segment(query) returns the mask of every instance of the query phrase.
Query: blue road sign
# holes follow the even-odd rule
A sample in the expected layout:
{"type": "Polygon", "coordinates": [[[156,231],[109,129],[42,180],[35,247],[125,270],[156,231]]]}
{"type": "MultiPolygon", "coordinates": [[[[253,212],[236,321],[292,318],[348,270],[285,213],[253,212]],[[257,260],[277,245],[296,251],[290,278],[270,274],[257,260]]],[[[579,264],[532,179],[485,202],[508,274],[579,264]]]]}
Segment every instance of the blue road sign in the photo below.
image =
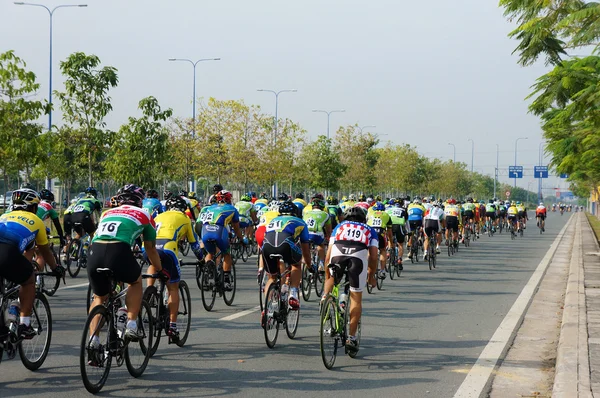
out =
{"type": "Polygon", "coordinates": [[[523,166],[509,166],[509,178],[523,178],[523,166]]]}
{"type": "Polygon", "coordinates": [[[561,173],[563,174],[560,174],[560,178],[568,178],[569,176],[569,175],[565,173],[561,173]]]}
{"type": "Polygon", "coordinates": [[[548,178],[548,166],[534,166],[534,177],[537,178],[548,178]]]}

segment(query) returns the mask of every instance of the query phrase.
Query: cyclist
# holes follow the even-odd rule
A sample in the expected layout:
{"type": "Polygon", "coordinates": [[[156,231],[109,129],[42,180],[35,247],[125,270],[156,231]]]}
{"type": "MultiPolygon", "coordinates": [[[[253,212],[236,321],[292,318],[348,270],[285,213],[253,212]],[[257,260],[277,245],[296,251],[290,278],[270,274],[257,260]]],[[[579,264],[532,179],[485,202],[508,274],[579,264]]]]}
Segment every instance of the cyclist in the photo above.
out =
{"type": "Polygon", "coordinates": [[[236,203],[234,207],[238,210],[240,221],[240,228],[245,231],[245,236],[247,236],[250,240],[253,236],[253,229],[255,223],[257,222],[256,211],[253,205],[252,205],[250,196],[244,194],[240,199],[240,201],[236,203]]]}
{"type": "Polygon", "coordinates": [[[403,246],[405,239],[405,227],[408,217],[407,211],[403,206],[403,200],[390,199],[388,202],[389,207],[386,210],[392,221],[392,236],[396,238],[396,243],[398,250],[397,264],[399,265],[400,270],[403,270],[403,265],[402,260],[403,254],[403,246]]]}
{"type": "MultiPolygon", "coordinates": [[[[323,270],[325,255],[325,247],[324,243],[329,240],[332,229],[329,213],[325,209],[325,201],[316,197],[310,200],[311,210],[305,211],[303,217],[303,219],[307,226],[309,233],[309,241],[316,246],[319,260],[318,267],[319,271],[323,270]]],[[[312,264],[313,268],[310,269],[314,271],[318,264],[312,264]]]]}
{"type": "MultiPolygon", "coordinates": [[[[74,227],[76,238],[81,238],[84,232],[88,234],[91,240],[94,237],[97,221],[100,217],[102,209],[102,203],[97,198],[98,193],[96,189],[92,187],[88,187],[85,191],[85,196],[77,201],[76,205],[73,209],[73,213],[71,217],[71,221],[74,227]],[[81,224],[81,228],[75,227],[75,224],[81,224]]],[[[83,247],[84,256],[86,255],[88,246],[89,246],[85,240],[83,247]]]]}
{"type": "Polygon", "coordinates": [[[188,198],[190,201],[191,208],[194,215],[194,217],[197,221],[197,218],[201,209],[200,203],[199,203],[196,192],[192,192],[194,191],[188,193],[188,198]]]}
{"type": "Polygon", "coordinates": [[[390,216],[385,210],[385,206],[380,202],[376,202],[376,204],[367,211],[367,225],[374,229],[378,234],[379,243],[378,244],[380,263],[380,269],[378,273],[379,278],[384,279],[386,278],[386,273],[385,268],[387,256],[386,249],[389,250],[392,248],[392,221],[390,216]]]}
{"type": "Polygon", "coordinates": [[[327,212],[329,213],[332,225],[333,230],[342,219],[343,221],[343,213],[340,208],[338,204],[338,200],[334,197],[330,195],[327,199],[327,212]]]}
{"type": "MultiPolygon", "coordinates": [[[[185,238],[189,243],[191,248],[198,260],[202,260],[203,256],[200,246],[193,231],[191,220],[184,214],[188,207],[185,201],[180,196],[173,196],[166,201],[167,210],[156,217],[155,221],[156,225],[156,247],[160,260],[162,268],[167,270],[170,276],[167,286],[169,294],[169,301],[168,306],[170,314],[170,324],[167,334],[172,342],[177,342],[179,337],[176,324],[179,307],[179,284],[181,277],[181,272],[178,257],[178,242],[185,238]]],[[[149,275],[158,272],[150,260],[151,264],[148,269],[149,275]]],[[[148,286],[153,285],[155,280],[148,278],[148,286]]]]}
{"type": "Polygon", "coordinates": [[[518,213],[519,213],[515,203],[513,200],[507,210],[507,215],[509,224],[510,224],[515,232],[518,230],[518,213]]]}
{"type": "Polygon", "coordinates": [[[458,241],[459,220],[460,212],[460,208],[456,204],[456,200],[453,198],[449,198],[444,209],[444,217],[446,224],[446,245],[451,244],[458,241]]]}
{"type": "MultiPolygon", "coordinates": [[[[476,205],[474,202],[472,197],[468,197],[466,203],[462,204],[463,212],[463,229],[462,233],[463,237],[462,242],[464,242],[465,229],[474,221],[476,205]]],[[[475,230],[470,232],[475,233],[475,230]]]]}
{"type": "Polygon", "coordinates": [[[498,217],[499,223],[504,223],[506,222],[507,208],[507,203],[510,204],[511,203],[507,201],[505,202],[499,201],[498,206],[497,204],[498,213],[498,217]]]}
{"type": "Polygon", "coordinates": [[[163,208],[161,203],[159,199],[159,195],[157,191],[153,189],[151,189],[146,193],[146,197],[143,201],[142,207],[148,211],[150,215],[154,218],[159,214],[163,212],[163,208]]]}
{"type": "Polygon", "coordinates": [[[356,195],[352,194],[351,193],[348,197],[348,200],[343,200],[341,204],[340,203],[340,208],[342,211],[343,212],[347,209],[353,207],[356,203],[356,195]]]}
{"type": "MultiPolygon", "coordinates": [[[[420,231],[423,225],[423,217],[425,213],[425,208],[422,206],[420,197],[415,197],[412,204],[409,205],[407,211],[408,215],[409,229],[409,236],[411,236],[414,232],[419,240],[418,244],[420,244],[420,231]]],[[[409,238],[408,242],[407,247],[411,247],[411,241],[409,238]]],[[[409,248],[409,258],[412,258],[412,254],[409,248]]]]}
{"type": "Polygon", "coordinates": [[[545,220],[547,216],[547,210],[543,202],[540,202],[536,210],[536,218],[538,219],[537,224],[542,230],[542,232],[545,232],[545,220]]]}
{"type": "MultiPolygon", "coordinates": [[[[440,252],[439,244],[441,243],[441,231],[443,226],[444,220],[444,212],[441,208],[441,203],[437,201],[434,201],[431,208],[427,211],[424,217],[424,224],[425,234],[427,238],[435,233],[436,247],[436,253],[439,254],[440,252]]],[[[426,238],[424,243],[424,254],[423,256],[424,260],[427,260],[427,252],[429,244],[429,240],[430,239],[426,238]]]]}
{"type": "Polygon", "coordinates": [[[229,234],[228,227],[232,226],[238,239],[247,245],[249,242],[247,237],[242,237],[241,231],[239,227],[239,214],[236,208],[231,204],[232,200],[232,194],[228,191],[224,190],[215,194],[215,198],[217,203],[208,207],[205,214],[204,219],[198,222],[202,222],[201,234],[204,247],[207,252],[205,259],[207,263],[212,262],[218,248],[223,256],[223,262],[224,288],[227,292],[232,290],[231,278],[232,258],[230,252],[229,234]]]}
{"type": "Polygon", "coordinates": [[[304,199],[304,195],[301,193],[297,193],[294,200],[291,201],[298,207],[300,215],[301,214],[302,214],[304,209],[307,205],[307,203],[304,199]]]}
{"type": "MultiPolygon", "coordinates": [[[[372,286],[376,285],[375,277],[377,270],[379,238],[377,231],[365,224],[367,220],[365,214],[361,208],[351,207],[344,210],[344,220],[334,230],[330,239],[326,260],[327,264],[347,264],[350,283],[350,316],[349,335],[345,346],[356,353],[358,347],[356,336],[359,321],[362,313],[362,289],[368,283],[372,286]]],[[[333,290],[333,279],[327,271],[323,292],[323,299],[333,290]]]]}
{"type": "Polygon", "coordinates": [[[528,219],[527,214],[527,210],[524,205],[519,201],[517,201],[516,204],[518,211],[519,224],[519,228],[526,229],[526,222],[528,219]]]}
{"type": "Polygon", "coordinates": [[[486,222],[491,221],[492,229],[492,230],[495,234],[497,225],[496,216],[497,208],[495,203],[493,199],[489,199],[489,201],[485,206],[485,218],[486,222]]]}
{"type": "Polygon", "coordinates": [[[177,196],[181,197],[185,202],[187,204],[188,208],[185,212],[188,217],[194,222],[197,220],[196,215],[192,207],[192,203],[190,199],[188,197],[188,192],[182,189],[178,192],[177,196]]]}
{"type": "Polygon", "coordinates": [[[281,265],[278,258],[272,258],[271,255],[279,255],[283,256],[282,261],[290,265],[292,268],[290,276],[290,293],[288,299],[288,305],[294,310],[300,309],[299,290],[299,286],[301,278],[301,260],[303,259],[307,267],[311,270],[310,240],[308,227],[302,219],[297,217],[298,211],[297,206],[289,200],[278,205],[279,216],[273,218],[269,224],[264,227],[264,239],[262,247],[262,252],[263,260],[266,265],[266,269],[270,276],[264,291],[266,292],[273,281],[276,274],[281,271],[281,265]]]}
{"type": "MultiPolygon", "coordinates": [[[[99,268],[111,268],[115,280],[129,284],[126,299],[126,305],[128,313],[128,319],[124,336],[128,339],[135,342],[144,337],[138,328],[137,319],[141,307],[142,295],[141,270],[131,248],[138,237],[142,237],[146,254],[148,258],[158,272],[162,273],[169,279],[168,271],[162,268],[160,258],[156,248],[156,226],[150,215],[141,207],[145,196],[143,189],[133,184],[128,184],[119,189],[114,199],[118,207],[107,210],[101,217],[88,258],[88,278],[94,294],[94,299],[90,307],[90,313],[95,306],[103,304],[111,289],[109,277],[106,273],[99,273],[95,271],[99,268]]],[[[98,364],[97,356],[102,354],[94,350],[88,354],[89,364],[93,366],[98,364]]],[[[92,348],[100,349],[99,336],[93,336],[91,344],[92,348]]],[[[95,330],[96,325],[93,321],[90,330],[95,330]]]]}
{"type": "Polygon", "coordinates": [[[47,189],[42,189],[39,194],[41,200],[38,207],[36,215],[43,221],[50,218],[55,227],[60,239],[60,244],[62,247],[65,243],[63,230],[61,226],[60,221],[58,214],[55,210],[52,203],[54,202],[55,198],[54,194],[47,189]]]}
{"type": "Polygon", "coordinates": [[[33,250],[36,245],[43,258],[57,275],[63,277],[64,269],[61,265],[57,265],[54,256],[49,247],[46,229],[42,221],[36,214],[40,201],[39,195],[32,189],[23,188],[12,192],[12,212],[0,216],[0,275],[7,280],[22,285],[19,292],[20,310],[20,323],[17,330],[18,336],[25,339],[31,339],[38,334],[31,325],[31,315],[35,294],[35,278],[32,265],[33,250]]]}

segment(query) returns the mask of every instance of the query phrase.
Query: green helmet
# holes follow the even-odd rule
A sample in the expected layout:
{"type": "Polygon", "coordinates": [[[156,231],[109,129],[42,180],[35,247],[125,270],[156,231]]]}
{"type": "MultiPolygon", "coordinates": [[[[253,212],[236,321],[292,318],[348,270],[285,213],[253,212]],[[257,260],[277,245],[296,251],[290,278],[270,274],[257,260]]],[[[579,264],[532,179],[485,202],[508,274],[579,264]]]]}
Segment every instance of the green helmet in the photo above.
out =
{"type": "Polygon", "coordinates": [[[243,195],[240,199],[240,201],[243,201],[250,202],[251,200],[250,196],[246,195],[243,195]]]}

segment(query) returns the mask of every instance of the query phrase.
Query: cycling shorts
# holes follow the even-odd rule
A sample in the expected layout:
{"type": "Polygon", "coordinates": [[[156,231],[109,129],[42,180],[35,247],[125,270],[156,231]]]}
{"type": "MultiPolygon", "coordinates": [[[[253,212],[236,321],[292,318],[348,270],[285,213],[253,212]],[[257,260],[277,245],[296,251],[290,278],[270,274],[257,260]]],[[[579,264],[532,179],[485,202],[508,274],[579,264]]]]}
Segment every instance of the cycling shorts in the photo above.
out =
{"type": "Polygon", "coordinates": [[[215,254],[217,249],[217,247],[222,254],[228,254],[230,249],[229,238],[229,234],[227,228],[221,225],[203,224],[202,227],[202,239],[204,246],[208,253],[215,254]]]}
{"type": "Polygon", "coordinates": [[[92,218],[90,213],[86,211],[80,211],[82,212],[72,213],[71,220],[73,227],[77,233],[81,236],[83,235],[82,229],[88,234],[92,234],[96,231],[96,226],[92,218]],[[80,226],[75,224],[82,224],[80,226]]]}
{"type": "MultiPolygon", "coordinates": [[[[177,257],[176,253],[171,250],[165,248],[165,244],[172,242],[177,245],[177,243],[167,239],[156,240],[156,246],[161,262],[162,267],[168,271],[170,275],[169,283],[175,283],[180,282],[181,278],[181,271],[179,261],[177,257]]],[[[145,259],[149,262],[149,260],[145,252],[144,255],[145,259]]]]}
{"type": "Polygon", "coordinates": [[[525,212],[519,212],[518,214],[518,218],[521,219],[526,219],[527,217],[527,213],[525,212]]]}
{"type": "Polygon", "coordinates": [[[73,226],[72,221],[72,213],[66,213],[68,214],[64,214],[63,219],[64,230],[65,236],[70,236],[72,231],[73,226]]]}
{"type": "Polygon", "coordinates": [[[16,245],[5,243],[0,243],[0,277],[17,284],[22,284],[28,280],[32,274],[34,270],[32,265],[22,253],[16,245]]]}
{"type": "Polygon", "coordinates": [[[493,220],[497,219],[496,218],[496,213],[494,212],[486,212],[486,217],[488,217],[492,219],[493,220]]]}
{"type": "Polygon", "coordinates": [[[332,248],[330,262],[348,266],[348,273],[350,284],[350,290],[354,292],[362,292],[363,288],[367,282],[368,260],[368,250],[366,249],[359,250],[354,252],[350,255],[342,254],[349,251],[345,249],[344,241],[339,241],[334,244],[332,248]]]}
{"type": "Polygon", "coordinates": [[[317,234],[313,233],[309,233],[309,240],[314,244],[318,246],[323,244],[324,240],[324,236],[322,235],[317,234]]]}
{"type": "Polygon", "coordinates": [[[464,211],[463,217],[469,219],[473,219],[474,217],[474,212],[469,210],[470,211],[464,211]]]}
{"type": "Polygon", "coordinates": [[[535,216],[542,219],[543,221],[546,217],[546,214],[544,213],[539,213],[535,216]]]}
{"type": "Polygon", "coordinates": [[[133,254],[129,244],[122,242],[103,243],[106,241],[96,241],[90,248],[87,263],[89,281],[95,295],[100,296],[105,296],[110,292],[111,288],[110,280],[107,274],[95,272],[99,268],[108,268],[112,270],[114,281],[122,282],[130,284],[136,282],[141,274],[141,269],[139,264],[133,254]]]}
{"type": "Polygon", "coordinates": [[[409,220],[409,225],[411,233],[412,232],[418,230],[423,224],[423,220],[409,220]]]}
{"type": "Polygon", "coordinates": [[[399,224],[393,224],[392,227],[392,235],[396,238],[397,242],[402,243],[404,243],[405,239],[405,235],[403,226],[399,224]]]}
{"type": "Polygon", "coordinates": [[[446,226],[449,231],[459,232],[458,231],[459,224],[458,217],[452,216],[451,216],[446,216],[446,226]]]}
{"type": "Polygon", "coordinates": [[[253,224],[251,220],[252,219],[250,219],[246,217],[240,217],[239,222],[240,229],[241,228],[246,228],[253,224]]]}
{"type": "Polygon", "coordinates": [[[430,236],[432,234],[439,233],[441,230],[440,222],[441,221],[437,220],[427,219],[429,220],[425,220],[425,232],[426,236],[430,236]]]}
{"type": "MultiPolygon", "coordinates": [[[[265,235],[265,237],[261,252],[262,252],[264,262],[267,272],[272,275],[279,273],[279,254],[284,263],[292,265],[297,264],[302,260],[302,250],[292,239],[290,235],[286,237],[280,236],[276,236],[275,232],[271,231],[265,235]],[[270,257],[273,255],[277,257],[270,257]]],[[[280,233],[276,235],[288,235],[280,233]]]]}

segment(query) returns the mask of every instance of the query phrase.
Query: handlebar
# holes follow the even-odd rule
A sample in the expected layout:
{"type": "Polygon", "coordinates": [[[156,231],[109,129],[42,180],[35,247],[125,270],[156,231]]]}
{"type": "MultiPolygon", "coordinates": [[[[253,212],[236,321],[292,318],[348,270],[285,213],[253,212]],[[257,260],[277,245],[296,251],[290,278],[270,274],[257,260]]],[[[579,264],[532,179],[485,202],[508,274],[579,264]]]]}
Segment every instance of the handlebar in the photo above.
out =
{"type": "Polygon", "coordinates": [[[184,260],[180,258],[179,261],[180,266],[191,265],[195,265],[193,266],[200,265],[205,261],[201,260],[189,261],[184,261],[184,260]]]}

